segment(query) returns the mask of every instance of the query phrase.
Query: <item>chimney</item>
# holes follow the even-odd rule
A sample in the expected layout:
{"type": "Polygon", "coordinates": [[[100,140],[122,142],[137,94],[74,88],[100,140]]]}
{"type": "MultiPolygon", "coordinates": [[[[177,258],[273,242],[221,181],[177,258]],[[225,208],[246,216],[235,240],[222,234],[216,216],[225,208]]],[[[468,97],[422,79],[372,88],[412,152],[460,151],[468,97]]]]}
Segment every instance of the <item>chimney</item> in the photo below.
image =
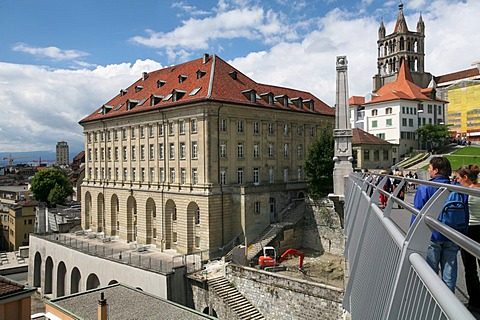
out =
{"type": "Polygon", "coordinates": [[[209,55],[208,53],[204,53],[203,58],[203,64],[207,63],[209,60],[209,55]]]}
{"type": "Polygon", "coordinates": [[[98,300],[97,319],[100,320],[108,320],[108,306],[107,301],[104,297],[104,293],[102,291],[100,300],[98,300]]]}
{"type": "Polygon", "coordinates": [[[143,72],[142,76],[142,80],[145,81],[148,77],[148,73],[147,72],[143,72]]]}

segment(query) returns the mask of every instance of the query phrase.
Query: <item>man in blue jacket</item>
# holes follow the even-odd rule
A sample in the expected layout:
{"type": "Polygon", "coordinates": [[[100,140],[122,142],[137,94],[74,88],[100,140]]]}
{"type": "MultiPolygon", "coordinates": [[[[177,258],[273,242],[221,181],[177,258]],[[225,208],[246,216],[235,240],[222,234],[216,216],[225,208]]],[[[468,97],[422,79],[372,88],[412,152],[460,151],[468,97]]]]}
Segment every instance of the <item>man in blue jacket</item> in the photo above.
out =
{"type": "MultiPolygon", "coordinates": [[[[454,292],[457,278],[457,255],[459,248],[456,244],[435,230],[433,230],[427,254],[427,262],[438,275],[440,265],[442,273],[442,278],[445,284],[454,292]]],[[[441,157],[434,157],[430,160],[428,172],[432,182],[445,183],[449,184],[452,171],[450,162],[447,158],[441,157]]],[[[414,199],[414,208],[421,210],[434,193],[439,189],[435,187],[422,185],[417,189],[414,199]]],[[[411,222],[415,219],[414,215],[411,222]]]]}

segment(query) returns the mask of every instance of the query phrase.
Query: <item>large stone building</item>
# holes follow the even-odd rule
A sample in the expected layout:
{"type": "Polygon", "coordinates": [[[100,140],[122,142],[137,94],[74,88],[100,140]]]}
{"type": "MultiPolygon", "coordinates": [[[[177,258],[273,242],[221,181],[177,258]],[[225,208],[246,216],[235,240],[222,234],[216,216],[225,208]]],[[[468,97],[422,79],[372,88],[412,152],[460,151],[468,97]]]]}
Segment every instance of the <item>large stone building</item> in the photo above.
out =
{"type": "Polygon", "coordinates": [[[303,166],[307,149],[316,136],[326,130],[333,130],[334,110],[308,92],[257,83],[217,56],[205,54],[202,58],[149,73],[144,73],[142,77],[80,122],[84,129],[86,158],[85,179],[82,186],[82,223],[84,228],[144,244],[153,244],[164,249],[176,249],[179,254],[202,250],[214,250],[241,236],[254,240],[270,223],[282,218],[279,214],[292,200],[305,195],[306,187],[303,166]]]}
{"type": "Polygon", "coordinates": [[[437,94],[440,98],[448,101],[447,110],[447,122],[454,136],[459,139],[463,139],[475,141],[480,141],[480,62],[476,62],[476,67],[447,74],[434,77],[434,81],[437,89],[437,94]]]}
{"type": "Polygon", "coordinates": [[[393,33],[386,35],[386,30],[382,19],[378,32],[378,36],[377,45],[378,49],[377,58],[377,73],[373,78],[373,92],[377,91],[385,84],[395,81],[399,72],[401,61],[404,60],[409,68],[414,83],[423,88],[427,87],[432,79],[432,75],[424,70],[425,46],[425,27],[421,14],[417,23],[416,32],[409,30],[403,12],[403,5],[400,1],[399,7],[399,11],[393,33]]]}

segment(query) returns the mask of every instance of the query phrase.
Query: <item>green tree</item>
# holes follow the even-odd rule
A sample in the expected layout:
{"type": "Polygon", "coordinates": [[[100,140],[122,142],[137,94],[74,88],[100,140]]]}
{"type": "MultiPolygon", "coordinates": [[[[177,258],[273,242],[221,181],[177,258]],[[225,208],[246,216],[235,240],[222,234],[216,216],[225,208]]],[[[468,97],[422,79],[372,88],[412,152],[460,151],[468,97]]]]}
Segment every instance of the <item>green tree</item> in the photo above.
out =
{"type": "Polygon", "coordinates": [[[305,173],[309,189],[309,192],[312,197],[316,197],[327,194],[330,190],[333,184],[333,175],[334,163],[333,159],[334,155],[334,143],[333,132],[325,130],[320,135],[319,134],[309,148],[307,154],[305,161],[305,173]]]}
{"type": "Polygon", "coordinates": [[[44,202],[49,206],[65,203],[65,199],[73,193],[73,190],[69,181],[65,173],[55,168],[50,168],[36,173],[31,183],[31,189],[36,200],[44,202]]]}
{"type": "Polygon", "coordinates": [[[436,125],[430,124],[426,124],[417,129],[416,132],[418,135],[422,144],[423,145],[427,144],[427,148],[433,149],[435,147],[440,147],[444,145],[446,140],[450,135],[450,131],[447,125],[442,124],[436,125]]]}

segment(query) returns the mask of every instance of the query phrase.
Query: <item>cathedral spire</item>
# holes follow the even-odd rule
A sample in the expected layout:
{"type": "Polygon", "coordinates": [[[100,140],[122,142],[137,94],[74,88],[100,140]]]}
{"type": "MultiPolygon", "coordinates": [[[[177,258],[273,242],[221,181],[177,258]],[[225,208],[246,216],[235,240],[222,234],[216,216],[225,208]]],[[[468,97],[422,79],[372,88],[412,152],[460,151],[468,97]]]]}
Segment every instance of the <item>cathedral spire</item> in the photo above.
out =
{"type": "Polygon", "coordinates": [[[408,32],[408,28],[406,22],[403,12],[403,5],[402,1],[400,1],[399,6],[399,11],[395,27],[394,32],[398,32],[403,33],[408,32]]]}
{"type": "Polygon", "coordinates": [[[420,14],[419,19],[417,23],[417,32],[421,34],[424,34],[425,30],[425,26],[422,16],[421,12],[420,14]]]}
{"type": "Polygon", "coordinates": [[[378,39],[380,40],[384,38],[385,38],[386,32],[385,26],[384,25],[383,18],[382,16],[380,26],[378,32],[378,39]]]}

